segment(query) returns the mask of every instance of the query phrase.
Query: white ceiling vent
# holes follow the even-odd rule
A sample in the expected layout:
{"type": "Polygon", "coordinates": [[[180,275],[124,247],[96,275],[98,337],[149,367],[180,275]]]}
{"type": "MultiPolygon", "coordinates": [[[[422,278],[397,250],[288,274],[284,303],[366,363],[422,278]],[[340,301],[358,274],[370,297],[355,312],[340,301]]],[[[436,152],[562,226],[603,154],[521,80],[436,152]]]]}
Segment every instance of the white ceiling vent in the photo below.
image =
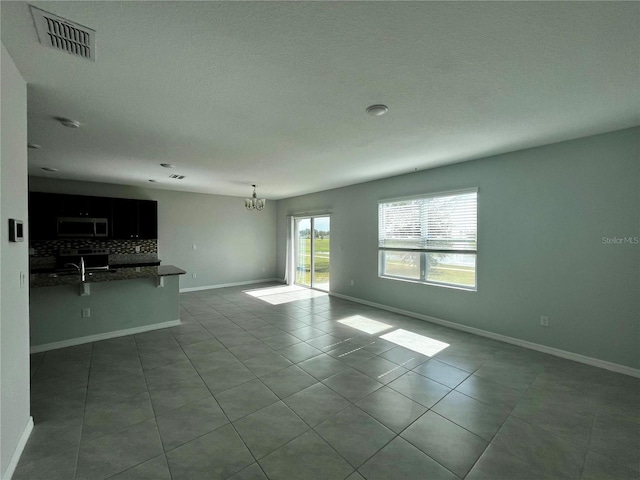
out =
{"type": "Polygon", "coordinates": [[[185,178],[185,177],[186,176],[182,175],[173,174],[168,177],[172,179],[177,179],[181,180],[185,178]]]}
{"type": "Polygon", "coordinates": [[[44,11],[32,6],[30,6],[40,43],[46,46],[63,51],[72,55],[95,61],[95,31],[91,29],[44,11]]]}

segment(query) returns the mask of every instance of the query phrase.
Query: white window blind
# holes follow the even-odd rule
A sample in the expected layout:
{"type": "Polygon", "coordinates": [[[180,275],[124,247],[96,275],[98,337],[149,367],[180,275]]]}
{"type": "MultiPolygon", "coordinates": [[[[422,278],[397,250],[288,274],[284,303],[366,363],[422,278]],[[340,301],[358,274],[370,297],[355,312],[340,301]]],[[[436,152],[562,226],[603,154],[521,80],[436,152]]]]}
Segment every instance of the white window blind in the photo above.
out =
{"type": "Polygon", "coordinates": [[[379,203],[379,249],[394,249],[428,251],[476,251],[477,245],[477,190],[442,194],[379,203]]]}

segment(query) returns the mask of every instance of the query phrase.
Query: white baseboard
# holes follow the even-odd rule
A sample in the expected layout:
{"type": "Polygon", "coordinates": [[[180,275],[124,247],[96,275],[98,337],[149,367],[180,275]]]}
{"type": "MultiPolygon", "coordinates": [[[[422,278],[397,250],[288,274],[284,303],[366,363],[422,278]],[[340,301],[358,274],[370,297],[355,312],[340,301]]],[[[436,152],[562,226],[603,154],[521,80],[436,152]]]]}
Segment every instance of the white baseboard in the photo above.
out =
{"type": "Polygon", "coordinates": [[[333,292],[329,295],[347,300],[400,314],[448,327],[454,329],[478,335],[533,350],[604,369],[638,378],[640,378],[640,369],[638,369],[567,351],[508,336],[503,335],[480,329],[433,317],[353,297],[333,292]]]}
{"type": "Polygon", "coordinates": [[[33,417],[29,417],[28,421],[25,427],[17,445],[12,455],[6,470],[2,478],[4,480],[11,480],[27,442],[33,429],[34,425],[33,421],[33,417]]]}
{"type": "Polygon", "coordinates": [[[266,279],[262,279],[231,283],[211,285],[206,286],[194,287],[190,287],[179,289],[180,293],[183,293],[197,291],[230,287],[262,283],[271,282],[278,282],[282,283],[282,280],[275,278],[270,278],[266,279]]]}
{"type": "Polygon", "coordinates": [[[181,319],[176,320],[126,329],[98,334],[45,344],[33,346],[30,347],[30,353],[36,353],[68,347],[98,341],[156,330],[177,326],[181,324],[181,319]]]}

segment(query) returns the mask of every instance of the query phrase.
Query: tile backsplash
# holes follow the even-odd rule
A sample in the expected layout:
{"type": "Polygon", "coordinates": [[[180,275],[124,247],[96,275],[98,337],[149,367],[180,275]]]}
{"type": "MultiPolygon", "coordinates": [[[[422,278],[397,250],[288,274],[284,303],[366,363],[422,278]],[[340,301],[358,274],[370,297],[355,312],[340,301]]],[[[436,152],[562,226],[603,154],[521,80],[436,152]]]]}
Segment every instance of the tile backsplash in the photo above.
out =
{"type": "Polygon", "coordinates": [[[90,239],[56,239],[54,240],[48,240],[32,241],[30,247],[32,251],[31,257],[46,257],[57,256],[60,249],[97,248],[108,248],[111,254],[121,254],[123,255],[141,253],[142,254],[157,254],[157,240],[153,239],[143,240],[112,240],[90,239]],[[138,252],[136,252],[136,247],[140,247],[138,252]]]}

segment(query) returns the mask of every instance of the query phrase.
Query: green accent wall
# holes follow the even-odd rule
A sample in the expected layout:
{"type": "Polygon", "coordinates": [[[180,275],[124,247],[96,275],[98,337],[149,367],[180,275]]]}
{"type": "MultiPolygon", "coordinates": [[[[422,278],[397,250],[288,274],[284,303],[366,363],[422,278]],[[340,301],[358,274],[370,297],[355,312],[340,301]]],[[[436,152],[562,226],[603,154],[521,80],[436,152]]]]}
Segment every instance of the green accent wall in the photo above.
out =
{"type": "Polygon", "coordinates": [[[640,368],[640,228],[640,128],[633,128],[467,162],[343,188],[278,201],[277,266],[279,276],[284,277],[287,215],[306,212],[331,211],[331,291],[369,301],[634,368],[640,368]],[[383,199],[466,188],[478,186],[478,291],[472,292],[379,278],[377,261],[377,202],[383,199]],[[539,326],[542,314],[550,318],[550,328],[539,326]]]}

